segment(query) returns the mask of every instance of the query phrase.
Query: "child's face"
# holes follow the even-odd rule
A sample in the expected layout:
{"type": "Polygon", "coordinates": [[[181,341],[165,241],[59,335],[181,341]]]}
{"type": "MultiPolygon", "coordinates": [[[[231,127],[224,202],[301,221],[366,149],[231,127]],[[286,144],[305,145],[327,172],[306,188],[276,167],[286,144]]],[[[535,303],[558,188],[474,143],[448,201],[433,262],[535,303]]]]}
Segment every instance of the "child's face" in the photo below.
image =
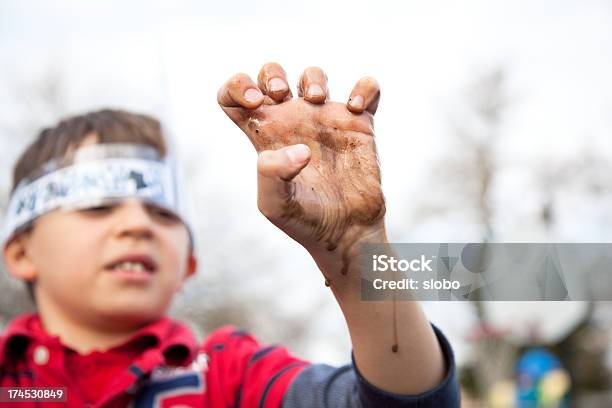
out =
{"type": "Polygon", "coordinates": [[[162,315],[167,309],[175,292],[179,289],[185,278],[195,271],[195,260],[190,256],[188,231],[183,223],[169,214],[146,206],[136,200],[129,200],[120,204],[79,211],[55,211],[44,215],[37,219],[31,232],[24,234],[8,246],[5,253],[10,271],[21,278],[34,280],[37,305],[41,312],[62,313],[85,324],[127,326],[145,323],[162,315]]]}

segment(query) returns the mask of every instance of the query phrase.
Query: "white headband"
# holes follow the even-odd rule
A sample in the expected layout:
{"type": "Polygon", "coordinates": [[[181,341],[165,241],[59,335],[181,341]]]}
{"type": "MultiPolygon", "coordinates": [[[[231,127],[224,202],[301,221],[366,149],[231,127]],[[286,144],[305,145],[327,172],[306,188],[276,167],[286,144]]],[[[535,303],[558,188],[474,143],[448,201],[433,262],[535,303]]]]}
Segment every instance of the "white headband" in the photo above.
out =
{"type": "Polygon", "coordinates": [[[188,225],[188,218],[183,194],[180,194],[175,169],[170,160],[160,158],[158,152],[151,146],[128,144],[96,144],[80,148],[67,158],[51,161],[43,165],[37,173],[21,181],[11,196],[1,236],[3,246],[7,244],[17,233],[41,215],[57,209],[76,210],[120,202],[128,198],[137,198],[148,204],[170,211],[188,225]]]}

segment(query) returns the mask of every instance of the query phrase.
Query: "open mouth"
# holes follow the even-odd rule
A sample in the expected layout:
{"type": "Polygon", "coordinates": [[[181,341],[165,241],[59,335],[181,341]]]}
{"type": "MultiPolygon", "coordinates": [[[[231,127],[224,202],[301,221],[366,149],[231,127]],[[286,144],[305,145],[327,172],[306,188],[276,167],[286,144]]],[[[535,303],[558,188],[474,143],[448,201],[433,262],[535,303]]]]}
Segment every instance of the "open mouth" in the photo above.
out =
{"type": "Polygon", "coordinates": [[[112,272],[120,272],[136,274],[153,274],[157,269],[157,265],[153,258],[147,255],[135,254],[123,256],[108,264],[105,269],[112,272]]]}

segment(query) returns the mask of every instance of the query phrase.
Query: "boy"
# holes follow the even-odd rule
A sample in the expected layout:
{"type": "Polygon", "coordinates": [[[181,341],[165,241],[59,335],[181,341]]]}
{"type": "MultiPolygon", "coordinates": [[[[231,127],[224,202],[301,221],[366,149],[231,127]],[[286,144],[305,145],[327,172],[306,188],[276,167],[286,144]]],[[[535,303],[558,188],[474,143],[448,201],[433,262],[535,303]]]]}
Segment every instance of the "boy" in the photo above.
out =
{"type": "Polygon", "coordinates": [[[256,84],[243,74],[234,75],[218,92],[218,103],[230,118],[246,133],[258,152],[258,207],[267,218],[306,248],[314,258],[344,314],[353,344],[353,364],[339,368],[311,364],[291,356],[283,347],[261,347],[248,333],[229,327],[218,329],[198,348],[186,327],[163,316],[175,292],[196,269],[189,229],[173,179],[172,167],[164,160],[166,149],[158,121],[146,116],[107,110],[70,118],[42,132],[15,165],[14,186],[5,228],[4,258],[9,272],[31,285],[39,314],[20,317],[9,325],[0,342],[0,383],[3,401],[10,401],[18,387],[53,387],[56,400],[45,405],[80,406],[333,407],[458,407],[459,401],[452,351],[441,333],[429,325],[415,302],[361,302],[358,245],[369,242],[386,242],[383,199],[372,124],[380,93],[375,80],[366,77],[357,83],[346,105],[327,101],[326,75],[318,68],[305,69],[298,87],[298,98],[292,98],[283,68],[272,62],[261,69],[256,84]]]}

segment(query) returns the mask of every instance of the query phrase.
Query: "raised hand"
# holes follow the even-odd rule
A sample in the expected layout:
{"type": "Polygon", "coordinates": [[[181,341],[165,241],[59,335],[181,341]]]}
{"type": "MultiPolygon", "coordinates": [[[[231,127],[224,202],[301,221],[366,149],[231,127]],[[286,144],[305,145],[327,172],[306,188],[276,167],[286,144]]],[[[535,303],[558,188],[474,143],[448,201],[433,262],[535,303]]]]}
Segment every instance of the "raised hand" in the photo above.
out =
{"type": "MultiPolygon", "coordinates": [[[[307,249],[316,261],[341,308],[350,332],[356,365],[366,380],[384,390],[395,393],[416,395],[431,389],[442,382],[446,370],[444,357],[434,333],[417,302],[364,302],[361,298],[361,267],[358,244],[366,242],[386,242],[384,221],[385,205],[380,183],[380,173],[374,139],[373,120],[380,94],[377,82],[371,78],[361,78],[354,87],[346,104],[328,102],[327,77],[319,67],[307,68],[301,76],[298,85],[298,98],[293,98],[283,69],[275,62],[261,68],[256,85],[246,74],[237,74],[227,81],[218,92],[218,101],[224,111],[248,136],[258,153],[258,207],[264,215],[307,249]]],[[[383,245],[384,254],[394,254],[391,247],[383,245]]]]}
{"type": "Polygon", "coordinates": [[[377,108],[380,94],[378,83],[372,78],[366,77],[359,80],[353,89],[346,104],[328,101],[327,77],[321,69],[316,67],[307,68],[301,76],[298,86],[298,98],[293,98],[283,68],[274,62],[262,66],[256,85],[246,74],[238,74],[229,79],[218,92],[218,101],[223,110],[248,136],[258,153],[258,207],[267,218],[310,251],[316,259],[318,254],[340,255],[342,259],[341,273],[346,274],[350,263],[349,254],[355,244],[371,236],[375,240],[384,238],[384,223],[385,205],[381,187],[380,173],[374,138],[373,116],[377,108]]]}

